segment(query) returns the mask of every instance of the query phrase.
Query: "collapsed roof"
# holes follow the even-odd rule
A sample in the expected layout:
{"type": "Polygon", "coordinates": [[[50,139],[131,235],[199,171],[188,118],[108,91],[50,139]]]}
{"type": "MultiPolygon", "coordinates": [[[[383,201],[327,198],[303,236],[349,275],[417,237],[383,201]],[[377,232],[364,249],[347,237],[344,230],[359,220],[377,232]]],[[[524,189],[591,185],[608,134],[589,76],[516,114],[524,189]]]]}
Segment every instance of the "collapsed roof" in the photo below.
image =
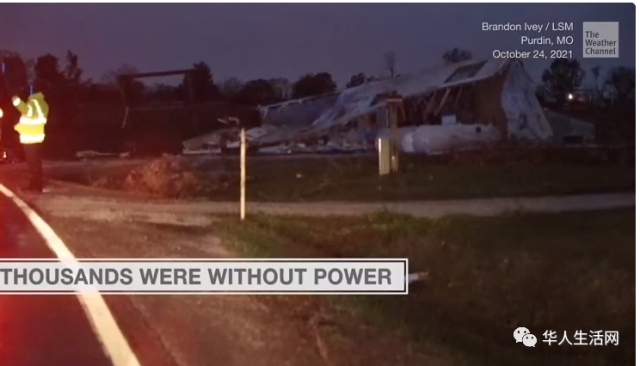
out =
{"type": "MultiPolygon", "coordinates": [[[[537,140],[550,140],[552,131],[541,107],[535,97],[535,85],[518,59],[491,59],[483,61],[467,61],[432,69],[414,76],[406,76],[377,81],[329,94],[289,101],[261,107],[263,124],[273,127],[252,141],[258,144],[271,144],[289,140],[312,138],[320,137],[331,129],[342,126],[365,115],[379,112],[386,107],[387,97],[395,92],[405,98],[425,96],[432,98],[440,92],[438,103],[442,105],[449,96],[453,97],[451,91],[455,89],[461,93],[464,86],[471,85],[493,78],[504,77],[501,87],[492,92],[498,96],[500,107],[505,118],[505,132],[509,136],[537,140]]],[[[493,121],[476,121],[492,125],[493,121]]]]}

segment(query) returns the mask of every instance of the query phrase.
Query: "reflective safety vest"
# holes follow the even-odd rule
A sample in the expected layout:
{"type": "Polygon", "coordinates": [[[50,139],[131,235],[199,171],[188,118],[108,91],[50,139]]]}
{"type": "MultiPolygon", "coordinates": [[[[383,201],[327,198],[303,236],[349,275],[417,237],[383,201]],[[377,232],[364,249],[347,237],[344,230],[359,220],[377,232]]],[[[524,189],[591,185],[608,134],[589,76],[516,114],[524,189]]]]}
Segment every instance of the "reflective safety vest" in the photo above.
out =
{"type": "Polygon", "coordinates": [[[42,143],[45,138],[45,125],[47,120],[49,109],[42,93],[37,93],[30,96],[26,103],[18,97],[13,97],[12,100],[14,106],[20,111],[21,115],[19,122],[14,128],[19,134],[21,144],[29,144],[42,143]]]}

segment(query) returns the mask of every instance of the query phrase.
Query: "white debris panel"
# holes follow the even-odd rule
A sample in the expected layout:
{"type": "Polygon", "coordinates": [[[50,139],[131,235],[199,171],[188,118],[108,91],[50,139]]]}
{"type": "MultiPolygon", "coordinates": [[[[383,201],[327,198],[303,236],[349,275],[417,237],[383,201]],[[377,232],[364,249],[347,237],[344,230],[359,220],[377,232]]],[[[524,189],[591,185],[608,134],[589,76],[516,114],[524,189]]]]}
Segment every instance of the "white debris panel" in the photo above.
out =
{"type": "Polygon", "coordinates": [[[502,90],[502,105],[507,117],[508,129],[509,136],[529,140],[538,140],[547,141],[552,138],[553,132],[543,109],[539,103],[535,93],[535,85],[526,72],[521,62],[512,62],[509,66],[510,69],[502,90]]]}
{"type": "MultiPolygon", "coordinates": [[[[398,129],[398,142],[404,152],[409,153],[442,154],[464,150],[483,148],[495,143],[500,140],[500,133],[495,127],[484,125],[463,125],[459,124],[450,126],[428,125],[413,127],[407,127],[398,129]]],[[[380,137],[389,137],[386,129],[380,132],[380,137]]]]}
{"type": "MultiPolygon", "coordinates": [[[[228,148],[233,148],[232,144],[236,143],[236,146],[239,142],[239,128],[234,127],[222,130],[218,130],[184,141],[183,142],[183,146],[186,151],[191,151],[213,149],[219,148],[222,144],[226,143],[228,148]]],[[[278,128],[274,126],[270,126],[266,125],[261,127],[253,128],[246,131],[247,137],[247,141],[252,142],[264,135],[274,130],[278,130],[278,128]]]]}

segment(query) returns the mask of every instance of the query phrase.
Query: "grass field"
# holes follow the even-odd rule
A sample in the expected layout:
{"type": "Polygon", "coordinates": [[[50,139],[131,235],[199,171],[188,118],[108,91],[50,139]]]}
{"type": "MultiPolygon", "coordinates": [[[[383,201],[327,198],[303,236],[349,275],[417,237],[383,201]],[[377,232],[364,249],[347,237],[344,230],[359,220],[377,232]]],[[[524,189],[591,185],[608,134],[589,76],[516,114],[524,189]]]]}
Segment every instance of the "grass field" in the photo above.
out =
{"type": "Polygon", "coordinates": [[[575,365],[590,366],[635,364],[635,211],[623,210],[546,215],[528,214],[489,218],[453,217],[437,220],[421,219],[384,213],[360,218],[285,218],[270,216],[259,216],[244,222],[229,218],[223,220],[217,228],[236,249],[246,256],[287,257],[409,257],[411,271],[429,271],[430,279],[411,288],[409,296],[317,297],[268,297],[260,298],[295,313],[301,308],[319,308],[336,328],[352,319],[389,331],[399,333],[420,352],[442,356],[455,360],[454,364],[483,365],[575,365]],[[576,330],[619,330],[620,346],[550,346],[542,341],[545,330],[555,330],[561,336],[565,330],[573,343],[576,330]],[[527,348],[514,342],[513,329],[526,326],[539,339],[536,348],[527,348]]]}
{"type": "MultiPolygon", "coordinates": [[[[506,154],[498,159],[491,156],[469,154],[445,157],[421,157],[403,156],[401,162],[402,171],[399,175],[379,177],[376,157],[266,158],[249,158],[247,193],[249,201],[270,201],[274,202],[343,200],[348,201],[380,201],[457,199],[490,197],[560,195],[629,191],[635,191],[635,170],[632,159],[612,158],[604,154],[576,150],[569,155],[531,152],[506,154]]],[[[144,175],[148,181],[138,185],[136,189],[171,186],[171,180],[181,187],[180,196],[184,198],[198,197],[219,201],[233,201],[239,198],[238,160],[234,158],[210,159],[203,164],[201,160],[190,158],[178,170],[171,168],[174,164],[150,164],[144,175]],[[191,166],[186,174],[184,168],[187,164],[191,166]]],[[[108,170],[95,163],[90,168],[76,168],[50,172],[51,177],[121,190],[128,171],[121,168],[108,170]]],[[[165,191],[152,188],[151,193],[171,195],[165,191]]]]}
{"type": "MultiPolygon", "coordinates": [[[[453,166],[419,161],[406,161],[404,172],[394,176],[377,176],[376,159],[347,159],[337,160],[327,159],[312,161],[275,161],[249,167],[249,174],[254,178],[248,185],[248,199],[252,201],[311,201],[334,200],[363,201],[382,201],[477,198],[482,197],[536,196],[545,195],[594,193],[635,190],[635,171],[626,167],[559,164],[542,165],[530,163],[453,166]]],[[[237,198],[239,193],[237,185],[231,185],[213,198],[222,200],[237,198]]]]}

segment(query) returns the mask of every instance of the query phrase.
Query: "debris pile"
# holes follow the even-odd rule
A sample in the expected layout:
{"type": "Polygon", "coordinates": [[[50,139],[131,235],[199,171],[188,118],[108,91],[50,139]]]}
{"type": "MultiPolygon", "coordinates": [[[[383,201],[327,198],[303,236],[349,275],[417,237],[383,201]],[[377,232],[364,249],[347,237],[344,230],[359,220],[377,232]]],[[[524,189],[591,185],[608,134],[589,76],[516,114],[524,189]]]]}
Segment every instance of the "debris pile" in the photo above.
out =
{"type": "MultiPolygon", "coordinates": [[[[400,143],[405,153],[440,154],[455,150],[473,149],[502,140],[519,140],[541,142],[550,142],[555,134],[544,111],[535,97],[535,84],[519,60],[490,59],[486,60],[471,60],[435,68],[417,74],[382,80],[327,94],[260,107],[263,125],[247,131],[248,144],[261,153],[284,154],[298,153],[375,151],[377,138],[388,133],[387,129],[394,124],[400,128],[400,143]]],[[[214,132],[184,142],[185,150],[213,149],[223,145],[219,133],[214,132]]],[[[588,128],[572,128],[573,134],[582,136],[588,128]]]]}
{"type": "Polygon", "coordinates": [[[124,181],[123,185],[125,189],[150,193],[168,197],[176,198],[206,196],[212,194],[216,189],[228,186],[229,182],[228,177],[220,177],[217,181],[205,173],[198,170],[189,164],[176,158],[166,157],[155,160],[131,171],[124,181]]]}

